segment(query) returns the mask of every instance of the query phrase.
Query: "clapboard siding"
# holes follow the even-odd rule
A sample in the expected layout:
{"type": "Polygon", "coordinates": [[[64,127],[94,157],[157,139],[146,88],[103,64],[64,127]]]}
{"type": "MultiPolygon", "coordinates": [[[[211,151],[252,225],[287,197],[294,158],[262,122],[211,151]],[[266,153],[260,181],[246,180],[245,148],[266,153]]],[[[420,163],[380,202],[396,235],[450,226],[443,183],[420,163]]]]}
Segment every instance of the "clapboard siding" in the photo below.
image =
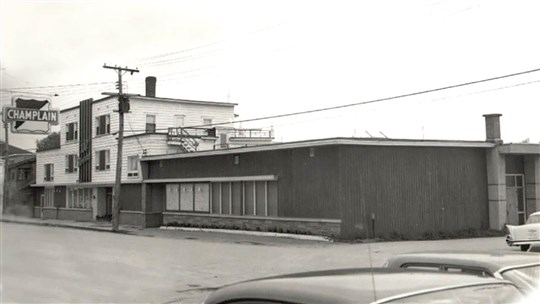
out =
{"type": "Polygon", "coordinates": [[[41,184],[54,185],[57,178],[62,178],[58,175],[60,175],[60,166],[64,159],[61,154],[60,149],[51,150],[39,152],[36,153],[36,183],[41,184]],[[45,164],[54,164],[54,181],[45,181],[44,178],[45,174],[44,167],[45,164]]]}
{"type": "Polygon", "coordinates": [[[125,114],[125,126],[126,134],[129,134],[130,132],[137,133],[136,131],[145,130],[146,124],[146,114],[156,115],[156,129],[162,132],[166,132],[167,128],[172,127],[176,127],[175,123],[175,115],[184,115],[184,126],[198,126],[203,124],[203,118],[211,118],[214,123],[228,123],[234,119],[234,106],[225,106],[202,104],[192,104],[177,102],[154,101],[142,100],[135,98],[131,98],[131,113],[125,114]]]}

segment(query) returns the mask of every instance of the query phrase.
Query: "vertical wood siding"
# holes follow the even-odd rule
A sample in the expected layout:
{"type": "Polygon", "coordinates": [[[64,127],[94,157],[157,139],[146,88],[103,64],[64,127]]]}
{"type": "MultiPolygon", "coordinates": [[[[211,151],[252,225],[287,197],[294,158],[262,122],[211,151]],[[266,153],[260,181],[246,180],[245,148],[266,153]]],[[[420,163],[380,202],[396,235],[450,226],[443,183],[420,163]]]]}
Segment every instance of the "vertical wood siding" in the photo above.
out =
{"type": "MultiPolygon", "coordinates": [[[[149,179],[274,175],[278,177],[275,189],[268,189],[269,195],[278,196],[277,210],[269,210],[269,216],[309,218],[342,219],[342,237],[351,239],[378,236],[388,236],[393,233],[409,237],[419,236],[423,234],[472,228],[477,229],[488,229],[486,160],[484,148],[365,146],[345,146],[331,145],[317,147],[243,153],[239,154],[239,164],[234,164],[234,154],[150,161],[148,165],[149,179]],[[372,213],[375,217],[375,230],[372,225],[372,213]]],[[[223,213],[229,213],[227,202],[223,201],[223,213]]],[[[229,188],[223,186],[225,201],[229,188]]],[[[233,186],[233,195],[239,191],[233,186]]],[[[232,206],[235,214],[237,206],[232,206]]]]}
{"type": "Polygon", "coordinates": [[[376,236],[388,236],[395,233],[408,237],[418,236],[423,234],[471,228],[480,229],[488,229],[487,186],[485,153],[483,149],[467,148],[401,147],[344,147],[340,151],[341,170],[340,181],[342,188],[342,235],[347,238],[362,238],[376,236]],[[375,215],[375,233],[372,227],[372,215],[375,215]]]}

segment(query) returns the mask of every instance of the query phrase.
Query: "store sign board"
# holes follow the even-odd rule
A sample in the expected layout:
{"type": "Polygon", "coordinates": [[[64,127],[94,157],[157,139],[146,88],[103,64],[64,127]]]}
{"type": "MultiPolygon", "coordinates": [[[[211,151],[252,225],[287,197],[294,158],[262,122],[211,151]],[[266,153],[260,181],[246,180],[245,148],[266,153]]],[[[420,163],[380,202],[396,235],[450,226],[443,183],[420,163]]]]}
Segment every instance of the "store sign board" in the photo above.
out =
{"type": "Polygon", "coordinates": [[[59,124],[59,111],[51,108],[51,101],[48,99],[41,100],[32,98],[18,97],[12,97],[12,105],[3,107],[3,122],[7,123],[11,123],[11,129],[12,133],[41,134],[46,134],[50,133],[51,125],[55,125],[59,124]]]}

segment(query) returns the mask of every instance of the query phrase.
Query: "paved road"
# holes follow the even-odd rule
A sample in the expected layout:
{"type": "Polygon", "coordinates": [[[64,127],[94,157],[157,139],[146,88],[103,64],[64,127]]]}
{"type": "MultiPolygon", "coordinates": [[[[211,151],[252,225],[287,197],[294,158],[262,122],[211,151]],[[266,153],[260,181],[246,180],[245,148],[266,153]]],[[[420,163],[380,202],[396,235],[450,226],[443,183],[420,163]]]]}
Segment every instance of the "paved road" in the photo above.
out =
{"type": "Polygon", "coordinates": [[[258,277],[292,272],[335,268],[380,266],[386,258],[396,253],[424,250],[458,249],[519,251],[506,247],[502,237],[440,241],[417,241],[358,244],[313,242],[246,236],[234,236],[204,233],[187,233],[176,231],[145,230],[144,236],[138,236],[62,228],[1,223],[1,239],[2,303],[56,303],[61,302],[84,303],[200,303],[210,290],[225,284],[258,277]]]}

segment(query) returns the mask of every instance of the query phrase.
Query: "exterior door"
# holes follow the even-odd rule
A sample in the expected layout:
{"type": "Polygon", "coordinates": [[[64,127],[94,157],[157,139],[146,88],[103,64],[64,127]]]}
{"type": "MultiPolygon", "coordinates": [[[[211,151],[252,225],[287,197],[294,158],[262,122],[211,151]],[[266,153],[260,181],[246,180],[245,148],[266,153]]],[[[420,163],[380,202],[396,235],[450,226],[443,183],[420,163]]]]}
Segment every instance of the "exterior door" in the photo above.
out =
{"type": "Polygon", "coordinates": [[[105,216],[109,221],[112,217],[112,211],[113,193],[113,189],[111,188],[106,188],[106,203],[105,216]]]}
{"type": "Polygon", "coordinates": [[[506,174],[506,185],[507,207],[507,220],[508,224],[515,225],[521,225],[525,223],[526,219],[525,189],[524,184],[524,174],[506,174]]]}

